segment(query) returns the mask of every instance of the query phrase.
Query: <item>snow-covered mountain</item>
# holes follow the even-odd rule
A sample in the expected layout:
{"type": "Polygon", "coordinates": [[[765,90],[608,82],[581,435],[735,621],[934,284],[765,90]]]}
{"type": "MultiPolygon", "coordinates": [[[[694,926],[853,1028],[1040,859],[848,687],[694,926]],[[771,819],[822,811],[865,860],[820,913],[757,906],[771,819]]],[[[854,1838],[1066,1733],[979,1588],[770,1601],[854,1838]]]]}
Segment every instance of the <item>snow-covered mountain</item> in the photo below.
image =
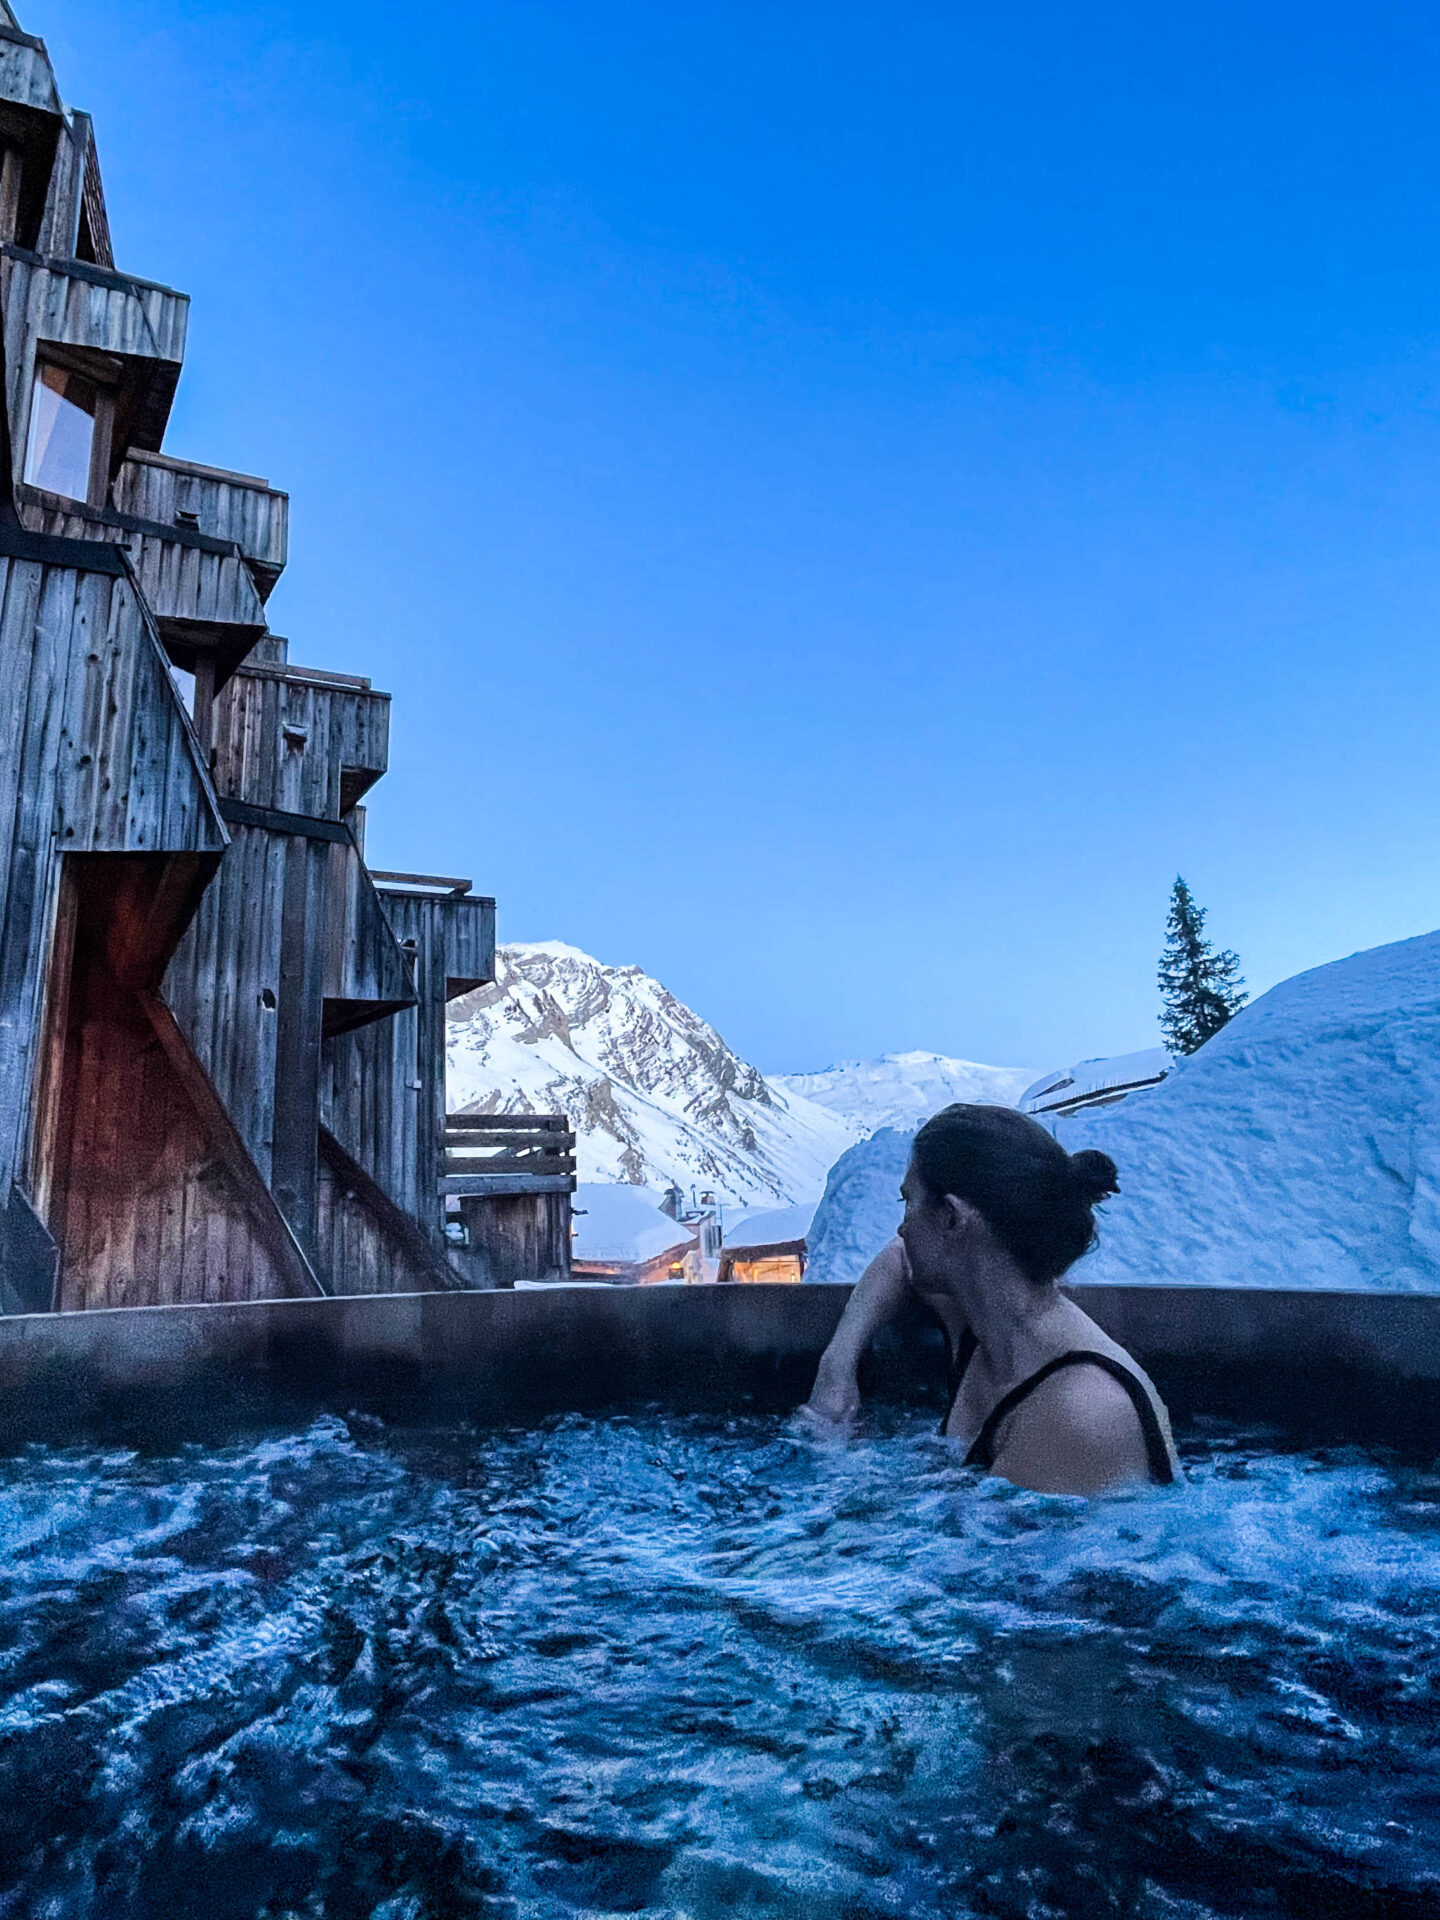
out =
{"type": "Polygon", "coordinates": [[[860,1135],[853,1123],[762,1075],[732,1052],[715,1030],[638,967],[611,967],[562,942],[502,946],[496,953],[496,980],[451,1004],[448,1049],[448,1096],[450,1111],[566,1112],[575,1129],[581,1181],[707,1189],[728,1203],[764,1207],[819,1199],[829,1167],[860,1135]]]}
{"type": "Polygon", "coordinates": [[[911,1131],[947,1104],[964,1102],[1012,1106],[1038,1077],[1034,1069],[987,1066],[923,1051],[887,1054],[868,1062],[845,1062],[817,1073],[781,1075],[771,1081],[787,1094],[817,1104],[851,1123],[860,1137],[887,1126],[911,1131]]]}

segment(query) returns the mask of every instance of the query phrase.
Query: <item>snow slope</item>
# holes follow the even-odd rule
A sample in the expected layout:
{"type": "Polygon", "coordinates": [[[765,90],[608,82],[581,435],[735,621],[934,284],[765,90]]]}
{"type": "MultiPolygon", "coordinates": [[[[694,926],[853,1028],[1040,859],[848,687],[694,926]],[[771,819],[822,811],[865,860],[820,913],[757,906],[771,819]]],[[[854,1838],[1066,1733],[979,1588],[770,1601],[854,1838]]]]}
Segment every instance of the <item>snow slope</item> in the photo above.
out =
{"type": "Polygon", "coordinates": [[[1440,932],[1364,952],[1290,979],[1255,1001],[1143,1099],[1060,1123],[1059,1136],[1066,1147],[1100,1146],[1118,1162],[1122,1193],[1104,1209],[1101,1249],[1085,1264],[1084,1278],[1099,1282],[1425,1290],[1440,1288],[1440,932]]]}
{"type": "Polygon", "coordinates": [[[452,1003],[448,1044],[448,1097],[451,1111],[566,1112],[576,1130],[579,1177],[584,1181],[712,1190],[723,1201],[752,1208],[782,1206],[818,1197],[832,1162],[857,1136],[846,1119],[773,1083],[731,1051],[717,1032],[638,967],[611,967],[561,942],[500,947],[495,982],[452,1003]]]}
{"type": "Polygon", "coordinates": [[[915,1051],[883,1055],[877,1060],[844,1062],[820,1072],[777,1076],[771,1083],[821,1106],[853,1123],[858,1133],[867,1134],[883,1127],[915,1128],[946,1105],[961,1102],[1015,1106],[1026,1088],[1037,1080],[1036,1070],[989,1066],[927,1052],[915,1051]]]}
{"type": "MultiPolygon", "coordinates": [[[[1099,1146],[1116,1160],[1122,1191],[1100,1214],[1101,1247],[1076,1270],[1075,1278],[1093,1282],[1369,1289],[1440,1290],[1440,937],[1439,932],[1362,953],[1285,981],[1249,1006],[1145,1097],[1058,1123],[1066,1147],[1099,1146]]],[[[808,1280],[852,1280],[899,1223],[895,1190],[910,1135],[881,1133],[851,1149],[834,1167],[812,1229],[808,1280]]]]}

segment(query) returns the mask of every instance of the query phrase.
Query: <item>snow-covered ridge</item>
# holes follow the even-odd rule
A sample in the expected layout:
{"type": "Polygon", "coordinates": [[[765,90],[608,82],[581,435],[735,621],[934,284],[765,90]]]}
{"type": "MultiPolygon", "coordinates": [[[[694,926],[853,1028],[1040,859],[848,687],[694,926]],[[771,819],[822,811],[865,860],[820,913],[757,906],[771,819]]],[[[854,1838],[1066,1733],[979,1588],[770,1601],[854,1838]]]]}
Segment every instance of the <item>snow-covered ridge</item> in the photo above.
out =
{"type": "Polygon", "coordinates": [[[860,1136],[888,1127],[913,1129],[949,1103],[964,1102],[1012,1106],[1038,1077],[1034,1069],[991,1066],[922,1051],[885,1054],[876,1060],[843,1062],[820,1072],[775,1076],[771,1083],[791,1094],[813,1102],[853,1123],[860,1136]]]}
{"type": "Polygon", "coordinates": [[[610,967],[564,942],[540,942],[499,948],[496,981],[451,1004],[447,1086],[451,1111],[565,1112],[575,1128],[580,1180],[713,1191],[721,1201],[752,1207],[786,1205],[819,1197],[829,1166],[858,1135],[845,1119],[779,1086],[731,1050],[717,1031],[637,966],[610,967]]]}

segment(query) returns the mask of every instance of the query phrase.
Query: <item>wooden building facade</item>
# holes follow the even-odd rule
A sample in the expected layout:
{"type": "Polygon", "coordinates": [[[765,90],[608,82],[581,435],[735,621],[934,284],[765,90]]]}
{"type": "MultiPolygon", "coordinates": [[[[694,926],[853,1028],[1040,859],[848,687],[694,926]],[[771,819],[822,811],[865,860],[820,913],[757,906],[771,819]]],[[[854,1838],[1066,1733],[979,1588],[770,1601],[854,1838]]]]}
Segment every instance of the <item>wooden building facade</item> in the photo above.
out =
{"type": "Polygon", "coordinates": [[[161,450],[184,351],[187,297],[116,270],[92,123],[63,105],[46,52],[0,0],[0,968],[0,1310],[8,1312],[503,1284],[533,1259],[549,1278],[567,1260],[573,1138],[537,1116],[542,1148],[469,1150],[464,1224],[446,1223],[456,1184],[444,1093],[445,1002],[493,977],[494,904],[462,882],[370,873],[364,861],[364,796],[388,766],[389,698],[359,677],[298,667],[268,627],[265,604],[286,563],[287,497],[260,479],[173,458],[161,450]],[[517,1203],[535,1217],[529,1234],[514,1232],[517,1203]]]}

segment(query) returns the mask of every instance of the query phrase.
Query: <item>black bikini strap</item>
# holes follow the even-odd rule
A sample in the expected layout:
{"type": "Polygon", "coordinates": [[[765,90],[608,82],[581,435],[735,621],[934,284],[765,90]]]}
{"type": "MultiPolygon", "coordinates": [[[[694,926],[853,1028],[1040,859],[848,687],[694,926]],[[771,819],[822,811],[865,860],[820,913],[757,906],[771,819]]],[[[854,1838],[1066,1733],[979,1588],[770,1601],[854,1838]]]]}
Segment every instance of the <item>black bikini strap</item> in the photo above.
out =
{"type": "Polygon", "coordinates": [[[1051,1360],[1004,1396],[991,1412],[966,1457],[965,1464],[987,1468],[993,1467],[996,1435],[1005,1418],[1028,1397],[1031,1392],[1055,1372],[1072,1365],[1086,1364],[1098,1366],[1125,1388],[1141,1424],[1151,1479],[1159,1485],[1171,1485],[1175,1481],[1169,1453],[1153,1403],[1141,1382],[1129,1368],[1109,1355],[1087,1350],[1073,1350],[1051,1360]]]}

